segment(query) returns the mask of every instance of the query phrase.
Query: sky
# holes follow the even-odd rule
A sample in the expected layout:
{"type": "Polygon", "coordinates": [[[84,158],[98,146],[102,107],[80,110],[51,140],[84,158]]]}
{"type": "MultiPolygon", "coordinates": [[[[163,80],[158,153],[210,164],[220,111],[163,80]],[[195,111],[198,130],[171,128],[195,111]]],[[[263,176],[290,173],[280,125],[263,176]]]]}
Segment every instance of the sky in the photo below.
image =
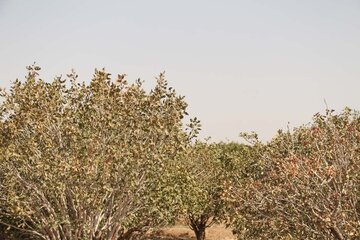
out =
{"type": "Polygon", "coordinates": [[[11,82],[18,78],[23,80],[26,73],[25,67],[35,62],[42,67],[41,78],[51,81],[55,76],[68,74],[74,68],[79,75],[79,80],[89,82],[96,68],[104,68],[112,74],[125,73],[130,83],[140,77],[148,88],[154,85],[156,75],[165,70],[167,80],[188,103],[190,115],[200,119],[203,127],[201,137],[210,137],[215,141],[240,141],[239,132],[256,131],[262,140],[270,140],[279,129],[291,128],[310,122],[315,113],[324,111],[327,107],[340,111],[347,106],[360,111],[360,0],[339,1],[331,0],[216,0],[151,0],[105,0],[101,1],[37,0],[28,1],[12,0],[0,0],[0,87],[8,89],[11,82]]]}

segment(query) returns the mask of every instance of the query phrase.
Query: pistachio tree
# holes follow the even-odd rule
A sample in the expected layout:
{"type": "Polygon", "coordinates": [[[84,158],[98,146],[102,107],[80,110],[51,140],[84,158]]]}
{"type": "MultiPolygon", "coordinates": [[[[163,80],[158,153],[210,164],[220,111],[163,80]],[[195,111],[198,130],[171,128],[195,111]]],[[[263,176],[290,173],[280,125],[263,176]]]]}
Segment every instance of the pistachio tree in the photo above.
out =
{"type": "Polygon", "coordinates": [[[190,131],[185,132],[182,121],[187,105],[182,97],[169,87],[162,73],[158,76],[156,86],[149,92],[145,91],[140,80],[132,84],[127,83],[124,75],[119,75],[113,80],[105,70],[97,70],[89,84],[77,81],[77,75],[73,72],[65,78],[57,77],[50,83],[39,78],[39,67],[31,65],[25,81],[16,80],[12,85],[10,91],[2,91],[3,100],[0,106],[0,202],[1,209],[0,224],[23,232],[38,239],[65,240],[91,239],[95,240],[120,239],[128,239],[144,231],[148,228],[169,222],[176,216],[177,206],[176,198],[168,197],[174,195],[174,187],[171,183],[171,175],[166,174],[172,161],[184,150],[195,133],[196,125],[191,126],[190,131]]]}
{"type": "Polygon", "coordinates": [[[197,240],[204,240],[206,235],[206,229],[215,223],[220,223],[227,219],[227,206],[224,198],[231,185],[234,174],[239,168],[248,149],[244,145],[233,143],[220,143],[196,142],[186,153],[181,160],[180,166],[182,166],[177,176],[178,180],[182,181],[182,190],[181,195],[183,203],[183,217],[188,225],[194,232],[197,240]]]}
{"type": "Polygon", "coordinates": [[[342,113],[336,114],[331,110],[327,110],[326,115],[316,114],[312,123],[295,129],[291,132],[281,132],[268,144],[257,144],[260,155],[257,164],[258,173],[248,177],[246,182],[234,189],[234,208],[238,214],[233,224],[238,233],[239,239],[340,239],[360,239],[360,116],[356,111],[345,109],[342,113]]]}
{"type": "Polygon", "coordinates": [[[219,187],[221,171],[219,157],[219,153],[213,145],[205,143],[197,142],[188,151],[181,160],[180,169],[178,176],[181,181],[182,197],[184,219],[188,225],[194,232],[197,240],[205,240],[205,229],[217,221],[220,216],[221,206],[220,200],[221,190],[219,187]]]}

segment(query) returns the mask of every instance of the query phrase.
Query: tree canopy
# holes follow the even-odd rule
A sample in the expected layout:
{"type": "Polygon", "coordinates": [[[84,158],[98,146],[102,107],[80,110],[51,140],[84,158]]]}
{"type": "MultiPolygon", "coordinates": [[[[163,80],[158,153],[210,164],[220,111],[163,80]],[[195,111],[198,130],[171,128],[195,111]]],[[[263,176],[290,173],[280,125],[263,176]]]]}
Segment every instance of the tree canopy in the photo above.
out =
{"type": "Polygon", "coordinates": [[[28,75],[24,83],[16,79],[9,92],[2,91],[3,102],[0,107],[0,189],[1,195],[0,202],[2,210],[1,223],[21,230],[40,239],[124,239],[151,226],[156,226],[173,220],[176,209],[176,199],[168,198],[175,189],[171,187],[169,176],[166,172],[169,165],[188,144],[197,132],[198,123],[189,123],[188,132],[184,130],[182,119],[186,114],[187,105],[183,97],[176,94],[175,90],[168,86],[163,74],[158,75],[156,86],[148,94],[143,88],[140,80],[128,85],[124,75],[118,75],[116,80],[111,80],[110,74],[103,70],[96,70],[93,78],[89,84],[78,82],[75,72],[68,75],[66,79],[59,77],[50,82],[40,79],[38,75],[40,68],[36,66],[30,66],[28,75]]]}
{"type": "Polygon", "coordinates": [[[331,110],[327,110],[325,115],[315,114],[313,123],[297,128],[292,132],[280,132],[270,143],[257,145],[259,155],[256,164],[261,173],[250,175],[246,181],[235,190],[234,205],[238,214],[234,224],[240,239],[323,239],[359,239],[360,235],[360,139],[360,118],[358,112],[346,108],[341,114],[336,114],[331,110]]]}
{"type": "Polygon", "coordinates": [[[144,236],[147,230],[171,224],[178,220],[184,220],[194,232],[198,240],[205,240],[205,229],[215,223],[223,223],[232,228],[238,239],[315,239],[354,240],[360,238],[360,118],[359,112],[347,108],[339,114],[327,109],[325,114],[316,114],[311,123],[286,131],[281,131],[268,143],[260,142],[255,133],[240,135],[250,144],[201,142],[197,137],[201,127],[199,119],[195,118],[185,121],[187,103],[166,81],[163,74],[159,75],[153,89],[146,91],[139,79],[131,84],[126,81],[125,75],[117,75],[114,80],[104,69],[96,70],[90,82],[79,82],[75,72],[48,82],[39,77],[40,66],[29,66],[25,81],[15,80],[8,91],[0,90],[0,231],[14,233],[15,239],[74,240],[114,240],[137,239],[144,236]]]}

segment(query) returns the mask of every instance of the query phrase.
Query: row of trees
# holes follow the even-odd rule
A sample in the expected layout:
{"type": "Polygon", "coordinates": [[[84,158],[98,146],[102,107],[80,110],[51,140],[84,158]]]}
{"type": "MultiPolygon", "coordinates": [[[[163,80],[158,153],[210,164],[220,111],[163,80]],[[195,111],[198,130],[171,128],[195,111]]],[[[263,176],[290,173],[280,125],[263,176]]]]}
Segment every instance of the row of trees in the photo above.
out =
{"type": "Polygon", "coordinates": [[[0,106],[0,229],[8,235],[18,239],[75,240],[86,239],[99,240],[140,238],[150,229],[171,224],[180,219],[186,222],[194,232],[198,240],[205,240],[205,229],[215,223],[223,222],[233,229],[239,239],[360,239],[360,116],[349,108],[339,115],[329,111],[324,115],[316,114],[313,123],[287,132],[281,132],[269,143],[261,143],[254,134],[242,134],[249,144],[200,142],[196,139],[200,129],[200,122],[195,117],[185,124],[187,103],[167,83],[162,73],[158,76],[156,86],[150,91],[145,91],[140,80],[132,84],[127,83],[124,75],[118,75],[114,81],[105,70],[96,70],[93,78],[89,84],[78,82],[77,75],[73,72],[64,79],[59,77],[49,84],[38,77],[39,67],[31,66],[25,82],[15,81],[8,92],[2,91],[3,100],[0,106]]]}

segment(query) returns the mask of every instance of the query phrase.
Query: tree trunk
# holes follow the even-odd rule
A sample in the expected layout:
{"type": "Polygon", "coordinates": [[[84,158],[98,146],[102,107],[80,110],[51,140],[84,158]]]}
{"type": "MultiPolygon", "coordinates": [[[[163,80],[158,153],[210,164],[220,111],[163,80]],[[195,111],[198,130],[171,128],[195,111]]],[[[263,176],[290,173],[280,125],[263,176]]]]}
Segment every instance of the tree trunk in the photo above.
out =
{"type": "Polygon", "coordinates": [[[207,223],[209,219],[210,218],[206,215],[202,215],[199,217],[195,217],[195,218],[191,215],[189,215],[189,225],[190,227],[194,232],[197,240],[205,240],[205,233],[207,226],[208,228],[207,223]]]}
{"type": "Polygon", "coordinates": [[[197,240],[205,240],[205,228],[206,227],[194,230],[196,237],[197,240]]]}

